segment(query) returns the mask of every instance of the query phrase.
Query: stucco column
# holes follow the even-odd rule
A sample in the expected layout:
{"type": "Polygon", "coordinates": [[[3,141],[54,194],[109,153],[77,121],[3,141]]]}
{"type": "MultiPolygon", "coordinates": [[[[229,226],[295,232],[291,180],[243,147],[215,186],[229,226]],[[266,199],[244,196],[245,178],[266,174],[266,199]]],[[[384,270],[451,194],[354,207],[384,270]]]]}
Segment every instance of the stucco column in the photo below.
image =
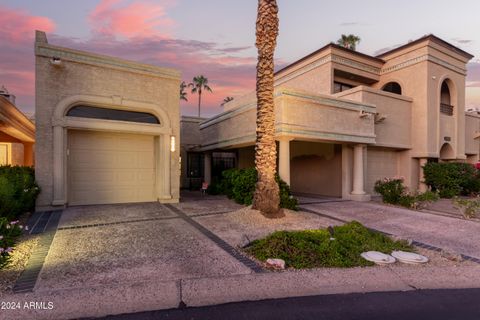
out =
{"type": "Polygon", "coordinates": [[[204,182],[208,183],[209,185],[211,184],[212,176],[211,177],[212,169],[212,154],[211,152],[207,152],[205,153],[204,154],[204,182]]]}
{"type": "Polygon", "coordinates": [[[65,188],[66,190],[65,181],[65,152],[64,129],[62,126],[54,126],[53,129],[53,198],[52,205],[56,206],[59,205],[65,205],[66,201],[65,188]]]}
{"type": "Polygon", "coordinates": [[[290,144],[291,138],[284,137],[279,139],[279,174],[280,178],[284,181],[289,185],[290,185],[290,144]]]}
{"type": "Polygon", "coordinates": [[[364,177],[364,154],[366,146],[362,144],[358,144],[354,146],[353,155],[353,189],[351,193],[352,200],[362,201],[366,201],[370,200],[370,196],[365,193],[364,186],[365,182],[364,177]]]}
{"type": "Polygon", "coordinates": [[[23,142],[24,150],[24,165],[27,166],[33,166],[34,164],[34,160],[33,143],[29,142],[23,142]]]}
{"type": "Polygon", "coordinates": [[[171,141],[170,135],[165,134],[158,137],[158,148],[159,152],[158,157],[159,168],[157,170],[157,182],[159,185],[159,200],[164,201],[172,199],[171,190],[171,166],[170,166],[172,154],[171,147],[170,145],[171,141]]]}
{"type": "Polygon", "coordinates": [[[428,186],[425,184],[424,179],[424,172],[423,167],[427,164],[428,160],[425,158],[421,158],[423,159],[419,159],[419,175],[418,180],[419,182],[418,187],[418,191],[424,193],[422,192],[426,192],[428,190],[428,186]]]}

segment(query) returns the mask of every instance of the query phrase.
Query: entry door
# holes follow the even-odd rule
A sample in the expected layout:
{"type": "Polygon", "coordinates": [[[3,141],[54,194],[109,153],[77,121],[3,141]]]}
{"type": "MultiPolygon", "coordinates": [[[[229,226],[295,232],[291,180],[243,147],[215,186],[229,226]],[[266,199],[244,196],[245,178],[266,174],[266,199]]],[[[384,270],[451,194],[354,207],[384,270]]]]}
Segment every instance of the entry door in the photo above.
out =
{"type": "Polygon", "coordinates": [[[70,130],[68,137],[68,201],[70,205],[104,204],[117,203],[146,202],[155,201],[155,163],[154,136],[88,131],[70,130]]]}
{"type": "Polygon", "coordinates": [[[0,166],[3,165],[7,165],[8,163],[8,146],[5,144],[0,144],[0,166]]]}

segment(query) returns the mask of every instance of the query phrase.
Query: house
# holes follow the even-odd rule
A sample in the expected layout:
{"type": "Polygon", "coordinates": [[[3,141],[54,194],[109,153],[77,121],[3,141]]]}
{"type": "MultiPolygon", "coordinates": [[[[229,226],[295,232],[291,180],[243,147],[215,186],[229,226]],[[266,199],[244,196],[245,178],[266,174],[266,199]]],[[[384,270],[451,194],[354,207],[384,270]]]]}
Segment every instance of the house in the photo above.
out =
{"type": "Polygon", "coordinates": [[[45,33],[37,30],[35,45],[36,71],[36,136],[35,155],[36,179],[42,191],[37,201],[37,209],[69,205],[81,205],[157,201],[164,202],[177,202],[179,198],[180,163],[178,145],[180,132],[179,95],[180,73],[176,70],[138,63],[115,58],[61,47],[49,44],[45,33]]]}
{"type": "MultiPolygon", "coordinates": [[[[405,184],[413,191],[426,189],[423,179],[422,167],[429,161],[458,161],[476,163],[479,159],[480,117],[475,113],[465,113],[465,98],[466,65],[473,56],[433,35],[428,35],[377,56],[372,56],[346,49],[334,44],[329,44],[280,70],[275,73],[276,134],[278,143],[278,170],[282,179],[289,183],[294,192],[327,196],[362,201],[370,199],[376,181],[385,177],[404,177],[405,184]]],[[[204,160],[189,161],[181,181],[189,181],[190,166],[198,166],[199,161],[204,164],[203,179],[208,182],[217,177],[222,168],[229,167],[245,168],[254,166],[254,150],[256,123],[256,95],[252,93],[226,103],[224,112],[206,120],[199,121],[199,133],[184,153],[189,160],[195,154],[204,153],[204,160]]],[[[182,121],[182,126],[191,125],[192,119],[182,121]]]]}
{"type": "Polygon", "coordinates": [[[0,89],[0,166],[4,165],[33,166],[34,160],[35,127],[32,121],[15,106],[15,96],[9,92],[3,85],[0,89]]]}

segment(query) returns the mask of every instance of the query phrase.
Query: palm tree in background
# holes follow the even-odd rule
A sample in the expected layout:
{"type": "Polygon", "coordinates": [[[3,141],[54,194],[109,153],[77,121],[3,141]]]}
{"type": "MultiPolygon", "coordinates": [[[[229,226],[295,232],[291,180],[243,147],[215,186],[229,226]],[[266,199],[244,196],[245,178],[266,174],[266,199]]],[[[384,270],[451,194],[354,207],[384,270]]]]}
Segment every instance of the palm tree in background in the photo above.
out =
{"type": "Polygon", "coordinates": [[[355,51],[356,49],[357,44],[361,41],[360,37],[356,36],[352,34],[348,35],[342,34],[340,39],[337,42],[337,44],[348,49],[355,51]]]}
{"type": "Polygon", "coordinates": [[[200,117],[201,113],[201,100],[202,92],[205,90],[209,92],[213,92],[212,91],[208,84],[208,79],[202,75],[193,78],[193,81],[188,86],[192,88],[191,91],[192,94],[198,93],[198,117],[200,117]]]}
{"type": "Polygon", "coordinates": [[[258,0],[258,6],[256,28],[256,45],[258,52],[256,96],[257,94],[257,105],[255,157],[255,164],[258,174],[258,178],[254,195],[252,208],[259,210],[267,217],[276,217],[280,215],[279,204],[280,204],[279,191],[279,187],[275,179],[276,173],[276,162],[277,154],[275,136],[274,88],[274,56],[279,28],[278,9],[276,0],[258,0]]]}
{"type": "Polygon", "coordinates": [[[187,86],[188,85],[184,82],[186,81],[182,81],[180,85],[180,100],[188,101],[187,96],[187,92],[185,90],[187,86]]]}
{"type": "Polygon", "coordinates": [[[233,100],[234,100],[234,98],[229,96],[225,97],[227,98],[224,98],[223,102],[221,104],[222,107],[229,102],[233,100]]]}

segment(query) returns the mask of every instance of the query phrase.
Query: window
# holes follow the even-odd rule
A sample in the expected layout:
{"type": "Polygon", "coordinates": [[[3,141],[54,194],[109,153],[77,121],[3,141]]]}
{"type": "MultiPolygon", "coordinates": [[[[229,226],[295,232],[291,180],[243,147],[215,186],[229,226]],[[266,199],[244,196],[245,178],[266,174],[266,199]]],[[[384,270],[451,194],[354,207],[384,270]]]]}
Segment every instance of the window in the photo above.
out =
{"type": "Polygon", "coordinates": [[[213,152],[212,155],[212,177],[219,178],[222,176],[222,172],[226,170],[231,169],[236,167],[236,153],[230,152],[213,152]]]}
{"type": "Polygon", "coordinates": [[[114,109],[102,108],[98,107],[86,106],[80,105],[82,106],[76,106],[72,108],[67,112],[67,116],[98,119],[111,120],[134,122],[156,124],[160,124],[159,120],[153,115],[149,113],[129,111],[114,109]]]}
{"type": "Polygon", "coordinates": [[[450,90],[446,80],[442,83],[441,91],[440,104],[440,111],[441,113],[446,115],[451,116],[453,115],[453,108],[454,108],[451,104],[451,99],[450,90]]]}
{"type": "Polygon", "coordinates": [[[355,86],[335,81],[334,84],[334,93],[338,93],[347,90],[351,89],[355,86]]]}
{"type": "Polygon", "coordinates": [[[187,177],[190,178],[203,178],[204,174],[204,155],[201,153],[188,153],[187,158],[187,177]]]}
{"type": "Polygon", "coordinates": [[[402,93],[402,89],[400,85],[396,82],[388,82],[382,89],[382,90],[388,92],[401,95],[402,93]]]}

